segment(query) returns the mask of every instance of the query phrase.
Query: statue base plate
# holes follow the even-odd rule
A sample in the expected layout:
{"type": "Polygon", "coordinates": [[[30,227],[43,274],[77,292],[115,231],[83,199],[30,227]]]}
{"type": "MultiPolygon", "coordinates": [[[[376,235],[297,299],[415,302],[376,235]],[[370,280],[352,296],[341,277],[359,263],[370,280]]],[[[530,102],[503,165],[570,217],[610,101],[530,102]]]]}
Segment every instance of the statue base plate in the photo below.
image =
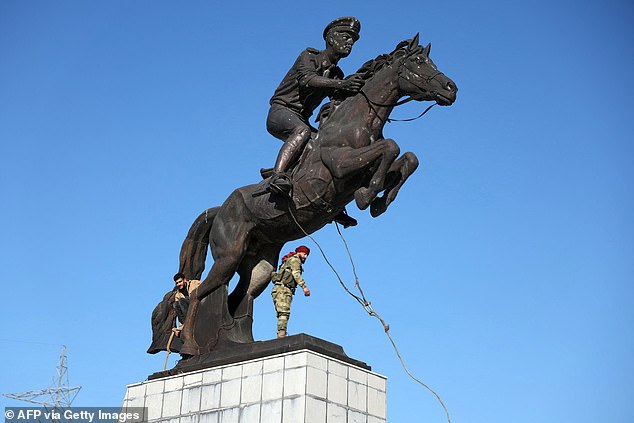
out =
{"type": "Polygon", "coordinates": [[[258,341],[251,343],[236,343],[217,350],[181,361],[172,369],[154,373],[148,376],[148,380],[152,380],[165,377],[244,361],[305,349],[322,354],[367,370],[372,368],[365,363],[348,357],[341,346],[301,332],[301,334],[291,335],[284,338],[265,341],[258,341]]]}

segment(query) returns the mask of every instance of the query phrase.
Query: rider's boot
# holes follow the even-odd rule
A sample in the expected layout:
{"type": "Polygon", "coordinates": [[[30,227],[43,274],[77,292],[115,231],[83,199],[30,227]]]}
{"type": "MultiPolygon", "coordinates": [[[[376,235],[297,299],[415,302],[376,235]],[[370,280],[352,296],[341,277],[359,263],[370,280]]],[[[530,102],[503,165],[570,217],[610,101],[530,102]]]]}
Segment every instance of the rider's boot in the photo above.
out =
{"type": "Polygon", "coordinates": [[[286,141],[278,154],[272,175],[265,185],[263,189],[251,195],[256,196],[266,192],[274,192],[280,194],[284,194],[288,195],[291,189],[292,185],[289,177],[286,173],[293,163],[297,161],[303,150],[305,145],[310,138],[311,130],[307,127],[292,134],[286,141]]]}
{"type": "Polygon", "coordinates": [[[333,220],[337,223],[341,224],[344,228],[345,229],[352,226],[356,226],[358,224],[357,220],[349,216],[344,207],[344,210],[337,215],[333,220]]]}
{"type": "Polygon", "coordinates": [[[287,336],[286,330],[282,329],[277,331],[277,338],[283,338],[287,336]]]}
{"type": "Polygon", "coordinates": [[[273,174],[270,179],[270,185],[273,191],[281,191],[286,193],[290,192],[291,186],[290,178],[288,176],[285,172],[290,169],[292,164],[298,159],[306,143],[310,137],[310,131],[307,127],[306,129],[293,134],[288,138],[280,150],[273,170],[273,174]]]}

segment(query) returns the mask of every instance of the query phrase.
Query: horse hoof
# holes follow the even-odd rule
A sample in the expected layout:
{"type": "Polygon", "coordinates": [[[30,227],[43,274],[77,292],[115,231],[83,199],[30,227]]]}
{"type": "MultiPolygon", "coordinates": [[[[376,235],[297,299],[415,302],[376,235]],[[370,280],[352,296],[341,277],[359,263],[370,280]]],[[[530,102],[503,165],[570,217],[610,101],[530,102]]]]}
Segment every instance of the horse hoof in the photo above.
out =
{"type": "Polygon", "coordinates": [[[384,198],[378,198],[371,203],[370,213],[372,217],[377,217],[384,213],[387,210],[388,206],[384,198]]]}
{"type": "Polygon", "coordinates": [[[368,195],[367,194],[369,190],[365,188],[361,188],[356,191],[355,190],[354,196],[357,207],[361,210],[365,210],[370,204],[370,200],[368,195]]]}

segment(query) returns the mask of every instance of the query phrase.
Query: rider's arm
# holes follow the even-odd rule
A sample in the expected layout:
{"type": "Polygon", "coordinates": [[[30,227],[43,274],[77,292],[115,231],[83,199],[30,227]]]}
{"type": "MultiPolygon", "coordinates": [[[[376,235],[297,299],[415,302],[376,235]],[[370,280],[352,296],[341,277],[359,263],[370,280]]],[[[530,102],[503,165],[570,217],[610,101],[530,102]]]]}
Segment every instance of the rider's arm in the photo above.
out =
{"type": "Polygon", "coordinates": [[[335,73],[334,77],[339,79],[328,78],[320,75],[316,72],[320,65],[317,62],[317,56],[309,51],[304,51],[297,60],[298,80],[300,87],[305,87],[327,89],[331,89],[333,93],[336,90],[343,90],[356,92],[363,86],[363,82],[355,78],[345,80],[341,79],[343,75],[339,69],[335,67],[335,73]]]}
{"type": "Polygon", "coordinates": [[[300,86],[305,86],[313,88],[321,88],[332,89],[333,93],[336,90],[343,90],[347,91],[358,92],[363,85],[363,80],[356,78],[340,80],[336,79],[331,79],[315,75],[303,81],[300,78],[300,86]]]}

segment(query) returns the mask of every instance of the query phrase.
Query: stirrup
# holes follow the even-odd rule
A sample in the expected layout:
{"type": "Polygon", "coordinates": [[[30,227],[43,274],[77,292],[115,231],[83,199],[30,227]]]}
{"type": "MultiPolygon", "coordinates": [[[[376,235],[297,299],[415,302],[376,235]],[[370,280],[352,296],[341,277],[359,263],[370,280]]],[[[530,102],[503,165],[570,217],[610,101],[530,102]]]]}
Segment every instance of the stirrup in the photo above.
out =
{"type": "Polygon", "coordinates": [[[292,188],[292,184],[289,177],[287,173],[273,173],[268,180],[264,181],[263,186],[252,193],[252,197],[257,197],[268,193],[272,193],[281,195],[286,196],[290,196],[290,192],[292,188]]]}
{"type": "Polygon", "coordinates": [[[270,178],[269,182],[269,186],[272,192],[287,195],[291,192],[292,184],[288,175],[283,173],[274,173],[270,178]]]}

